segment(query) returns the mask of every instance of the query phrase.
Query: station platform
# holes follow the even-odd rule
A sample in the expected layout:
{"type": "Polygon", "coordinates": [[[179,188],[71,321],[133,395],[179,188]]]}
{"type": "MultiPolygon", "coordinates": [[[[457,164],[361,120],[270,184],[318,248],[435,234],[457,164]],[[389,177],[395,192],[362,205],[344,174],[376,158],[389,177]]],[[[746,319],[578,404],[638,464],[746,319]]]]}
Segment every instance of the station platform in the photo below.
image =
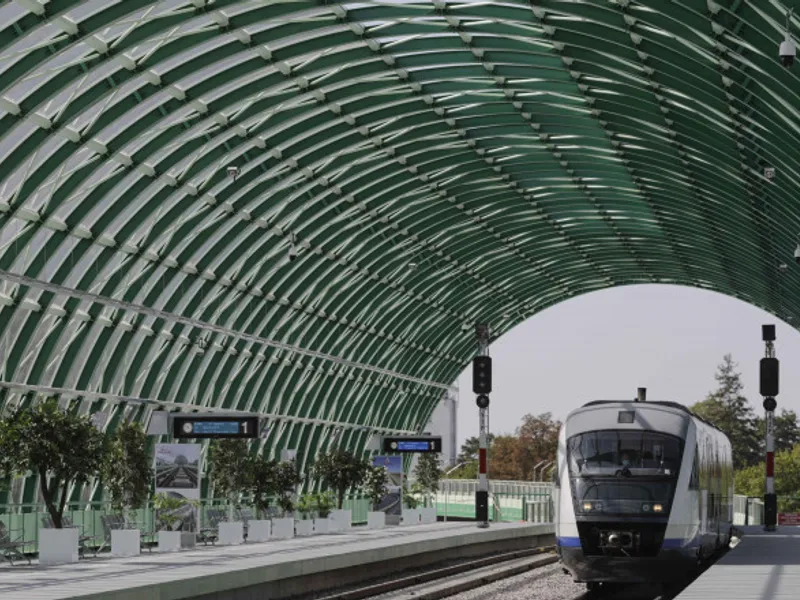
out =
{"type": "Polygon", "coordinates": [[[779,526],[776,532],[765,532],[762,526],[737,526],[743,535],[739,543],[679,595],[674,600],[708,600],[718,598],[728,600],[785,600],[800,598],[800,526],[779,526]]]}
{"type": "Polygon", "coordinates": [[[348,532],[232,546],[202,546],[176,553],[148,553],[128,558],[86,558],[75,564],[47,567],[37,565],[0,567],[0,598],[11,600],[251,600],[255,598],[280,598],[304,593],[331,590],[344,585],[351,585],[411,568],[435,564],[445,560],[485,555],[494,552],[554,544],[554,526],[546,524],[497,523],[486,529],[479,529],[473,521],[440,523],[371,530],[354,528],[348,532]]]}

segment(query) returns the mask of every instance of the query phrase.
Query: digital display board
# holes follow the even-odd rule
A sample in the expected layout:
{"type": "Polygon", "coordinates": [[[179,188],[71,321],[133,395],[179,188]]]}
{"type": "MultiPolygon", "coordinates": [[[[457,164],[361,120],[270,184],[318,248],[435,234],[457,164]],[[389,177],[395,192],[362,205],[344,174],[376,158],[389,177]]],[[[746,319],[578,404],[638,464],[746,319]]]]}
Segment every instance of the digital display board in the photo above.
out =
{"type": "Polygon", "coordinates": [[[229,416],[173,415],[172,436],[177,439],[200,438],[254,438],[259,436],[259,416],[229,416]]]}
{"type": "Polygon", "coordinates": [[[412,452],[423,453],[440,453],[442,449],[441,437],[389,437],[383,439],[383,452],[392,453],[412,452]]]}

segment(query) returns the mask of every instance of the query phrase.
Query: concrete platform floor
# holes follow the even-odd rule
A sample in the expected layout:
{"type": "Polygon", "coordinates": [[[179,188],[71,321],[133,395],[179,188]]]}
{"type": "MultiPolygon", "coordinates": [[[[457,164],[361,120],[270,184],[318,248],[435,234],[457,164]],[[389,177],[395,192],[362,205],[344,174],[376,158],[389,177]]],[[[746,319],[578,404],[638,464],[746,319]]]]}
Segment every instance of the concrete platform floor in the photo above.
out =
{"type": "Polygon", "coordinates": [[[355,528],[350,532],[224,547],[202,546],[178,553],[154,553],[129,558],[91,557],[74,564],[48,567],[32,566],[0,566],[0,597],[4,600],[178,600],[196,598],[204,600],[258,598],[271,598],[283,580],[298,582],[330,572],[332,576],[331,584],[336,584],[336,574],[355,569],[364,580],[388,561],[398,562],[426,553],[443,554],[476,544],[519,542],[536,546],[537,536],[552,536],[553,526],[521,523],[497,523],[486,529],[478,529],[475,523],[449,522],[369,531],[355,528]]]}
{"type": "Polygon", "coordinates": [[[800,527],[790,526],[779,526],[777,532],[766,533],[761,526],[738,526],[744,534],[739,544],[705,572],[674,600],[710,600],[714,599],[735,600],[795,600],[800,598],[800,527]]]}

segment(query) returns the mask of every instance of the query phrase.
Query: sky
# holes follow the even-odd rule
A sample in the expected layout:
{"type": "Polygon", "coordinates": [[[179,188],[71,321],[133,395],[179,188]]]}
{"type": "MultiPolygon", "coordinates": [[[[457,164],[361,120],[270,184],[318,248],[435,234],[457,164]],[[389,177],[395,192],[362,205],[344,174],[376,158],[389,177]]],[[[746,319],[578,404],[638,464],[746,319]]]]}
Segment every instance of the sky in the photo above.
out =
{"type": "MultiPolygon", "coordinates": [[[[496,434],[513,433],[525,414],[549,413],[562,422],[569,412],[594,399],[634,399],[638,387],[647,387],[647,400],[668,400],[690,405],[705,398],[716,386],[714,375],[726,352],[731,354],[742,376],[744,394],[760,415],[763,411],[759,389],[759,361],[764,355],[761,324],[776,324],[775,354],[780,361],[780,392],[777,405],[800,411],[800,370],[790,367],[800,361],[800,336],[794,328],[760,309],[718,293],[680,286],[644,285],[608,289],[571,299],[537,314],[503,336],[489,347],[493,365],[493,389],[490,408],[490,431],[496,434]]],[[[478,412],[472,391],[471,364],[457,380],[460,389],[457,428],[458,448],[467,437],[478,434],[478,412]]]]}

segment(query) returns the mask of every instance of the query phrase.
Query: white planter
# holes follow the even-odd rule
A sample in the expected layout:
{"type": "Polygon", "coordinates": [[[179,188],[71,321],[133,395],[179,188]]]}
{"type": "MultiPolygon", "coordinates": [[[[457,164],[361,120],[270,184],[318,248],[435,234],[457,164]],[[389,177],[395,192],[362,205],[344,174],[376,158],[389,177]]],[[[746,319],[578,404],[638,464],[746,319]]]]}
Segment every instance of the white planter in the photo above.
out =
{"type": "Polygon", "coordinates": [[[272,520],[272,525],[271,538],[276,539],[286,539],[293,538],[295,534],[295,522],[293,518],[279,518],[272,520]]]}
{"type": "Polygon", "coordinates": [[[39,564],[43,566],[55,565],[71,563],[77,563],[79,559],[78,543],[79,541],[79,531],[76,527],[67,529],[39,529],[39,564]]]}
{"type": "Polygon", "coordinates": [[[329,519],[332,521],[331,526],[331,531],[349,531],[352,526],[352,510],[334,510],[330,512],[329,519]]]}
{"type": "Polygon", "coordinates": [[[314,520],[314,534],[326,534],[331,532],[331,520],[328,518],[318,518],[314,520]]]}
{"type": "Polygon", "coordinates": [[[418,509],[407,509],[402,509],[402,514],[401,525],[414,525],[419,524],[420,520],[420,513],[418,509]]]}
{"type": "Polygon", "coordinates": [[[220,522],[218,526],[218,543],[221,545],[238,545],[242,544],[244,540],[243,533],[243,522],[239,521],[233,522],[220,522]]]}
{"type": "Polygon", "coordinates": [[[158,531],[158,552],[176,552],[181,550],[182,532],[178,531],[158,531]]]}
{"type": "Polygon", "coordinates": [[[386,513],[382,511],[373,512],[371,510],[368,514],[367,528],[371,530],[376,529],[381,529],[385,528],[386,522],[386,513]]]}
{"type": "Polygon", "coordinates": [[[119,557],[138,556],[140,553],[140,531],[137,529],[126,529],[122,530],[111,530],[111,553],[112,557],[119,557]]]}
{"type": "Polygon", "coordinates": [[[303,519],[295,522],[295,532],[298,537],[305,536],[311,536],[313,533],[313,527],[314,523],[313,520],[307,519],[303,519]]]}
{"type": "Polygon", "coordinates": [[[421,523],[425,524],[437,523],[437,511],[435,507],[428,507],[419,509],[421,517],[421,523]]]}
{"type": "Polygon", "coordinates": [[[271,521],[267,520],[250,520],[248,523],[248,542],[263,542],[268,540],[271,534],[271,521]]]}

